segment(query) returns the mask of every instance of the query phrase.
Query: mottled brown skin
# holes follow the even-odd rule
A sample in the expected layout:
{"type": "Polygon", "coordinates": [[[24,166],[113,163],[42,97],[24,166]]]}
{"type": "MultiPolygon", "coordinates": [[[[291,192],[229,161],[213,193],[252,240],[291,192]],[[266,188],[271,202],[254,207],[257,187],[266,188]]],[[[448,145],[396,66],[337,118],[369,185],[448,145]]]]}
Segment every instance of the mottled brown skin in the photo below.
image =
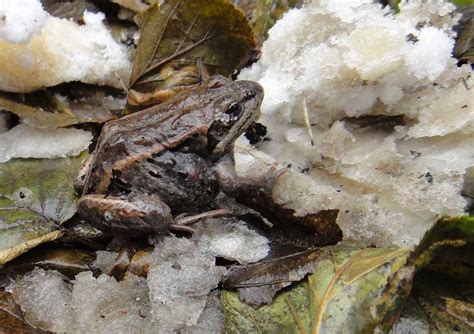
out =
{"type": "Polygon", "coordinates": [[[207,211],[220,190],[232,195],[263,188],[270,190],[278,174],[273,169],[263,180],[246,180],[236,176],[233,158],[233,142],[259,117],[259,109],[263,96],[263,90],[259,84],[249,81],[231,81],[221,78],[215,78],[208,83],[190,92],[181,94],[164,103],[106,124],[103,129],[82,186],[76,184],[76,190],[82,190],[83,195],[79,202],[78,211],[84,218],[96,224],[99,228],[124,234],[160,233],[172,228],[179,230],[184,228],[173,224],[173,216],[184,213],[195,213],[207,211]]]}

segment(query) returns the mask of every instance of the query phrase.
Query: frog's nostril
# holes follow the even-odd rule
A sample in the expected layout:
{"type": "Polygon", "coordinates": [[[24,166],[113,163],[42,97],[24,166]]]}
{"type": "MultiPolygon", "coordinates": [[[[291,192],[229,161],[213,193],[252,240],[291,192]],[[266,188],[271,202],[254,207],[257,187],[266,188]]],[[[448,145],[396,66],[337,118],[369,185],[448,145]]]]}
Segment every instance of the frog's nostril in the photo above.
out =
{"type": "Polygon", "coordinates": [[[249,90],[244,97],[244,101],[247,101],[252,99],[256,97],[257,93],[255,90],[249,90]]]}

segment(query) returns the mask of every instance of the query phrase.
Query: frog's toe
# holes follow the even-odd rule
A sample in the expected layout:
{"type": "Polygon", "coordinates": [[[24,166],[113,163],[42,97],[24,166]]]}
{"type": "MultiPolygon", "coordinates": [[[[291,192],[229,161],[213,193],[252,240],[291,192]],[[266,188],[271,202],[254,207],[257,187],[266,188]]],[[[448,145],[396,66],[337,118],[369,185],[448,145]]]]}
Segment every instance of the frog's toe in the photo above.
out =
{"type": "Polygon", "coordinates": [[[270,166],[270,168],[260,177],[260,181],[261,187],[265,192],[270,193],[277,182],[279,178],[288,172],[288,168],[282,168],[276,163],[275,163],[270,166]]]}

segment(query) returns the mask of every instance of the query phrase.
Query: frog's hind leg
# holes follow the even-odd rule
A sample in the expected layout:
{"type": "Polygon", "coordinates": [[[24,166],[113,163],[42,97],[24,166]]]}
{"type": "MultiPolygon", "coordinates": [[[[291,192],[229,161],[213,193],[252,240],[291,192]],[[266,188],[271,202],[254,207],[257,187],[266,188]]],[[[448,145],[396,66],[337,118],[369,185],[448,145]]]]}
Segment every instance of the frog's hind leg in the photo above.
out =
{"type": "Polygon", "coordinates": [[[170,208],[157,196],[148,194],[131,193],[126,195],[115,195],[91,194],[82,197],[78,204],[78,211],[82,217],[104,231],[112,233],[123,238],[130,238],[142,234],[155,234],[167,232],[169,225],[173,223],[173,220],[170,208]]]}

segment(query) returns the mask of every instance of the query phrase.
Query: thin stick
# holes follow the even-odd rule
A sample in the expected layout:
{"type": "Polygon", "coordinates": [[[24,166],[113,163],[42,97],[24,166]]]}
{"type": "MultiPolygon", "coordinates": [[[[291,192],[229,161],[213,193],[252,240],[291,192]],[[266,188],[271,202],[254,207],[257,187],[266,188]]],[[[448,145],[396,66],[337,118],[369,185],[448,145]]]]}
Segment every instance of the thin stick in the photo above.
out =
{"type": "Polygon", "coordinates": [[[201,220],[205,219],[218,217],[231,215],[232,214],[232,210],[228,209],[218,209],[190,216],[182,217],[178,217],[175,221],[175,225],[190,225],[195,223],[201,220]]]}
{"type": "Polygon", "coordinates": [[[309,136],[311,139],[311,146],[314,146],[314,138],[311,126],[309,119],[309,115],[307,106],[306,97],[304,93],[303,95],[303,109],[304,119],[306,126],[308,130],[309,136]]]}

